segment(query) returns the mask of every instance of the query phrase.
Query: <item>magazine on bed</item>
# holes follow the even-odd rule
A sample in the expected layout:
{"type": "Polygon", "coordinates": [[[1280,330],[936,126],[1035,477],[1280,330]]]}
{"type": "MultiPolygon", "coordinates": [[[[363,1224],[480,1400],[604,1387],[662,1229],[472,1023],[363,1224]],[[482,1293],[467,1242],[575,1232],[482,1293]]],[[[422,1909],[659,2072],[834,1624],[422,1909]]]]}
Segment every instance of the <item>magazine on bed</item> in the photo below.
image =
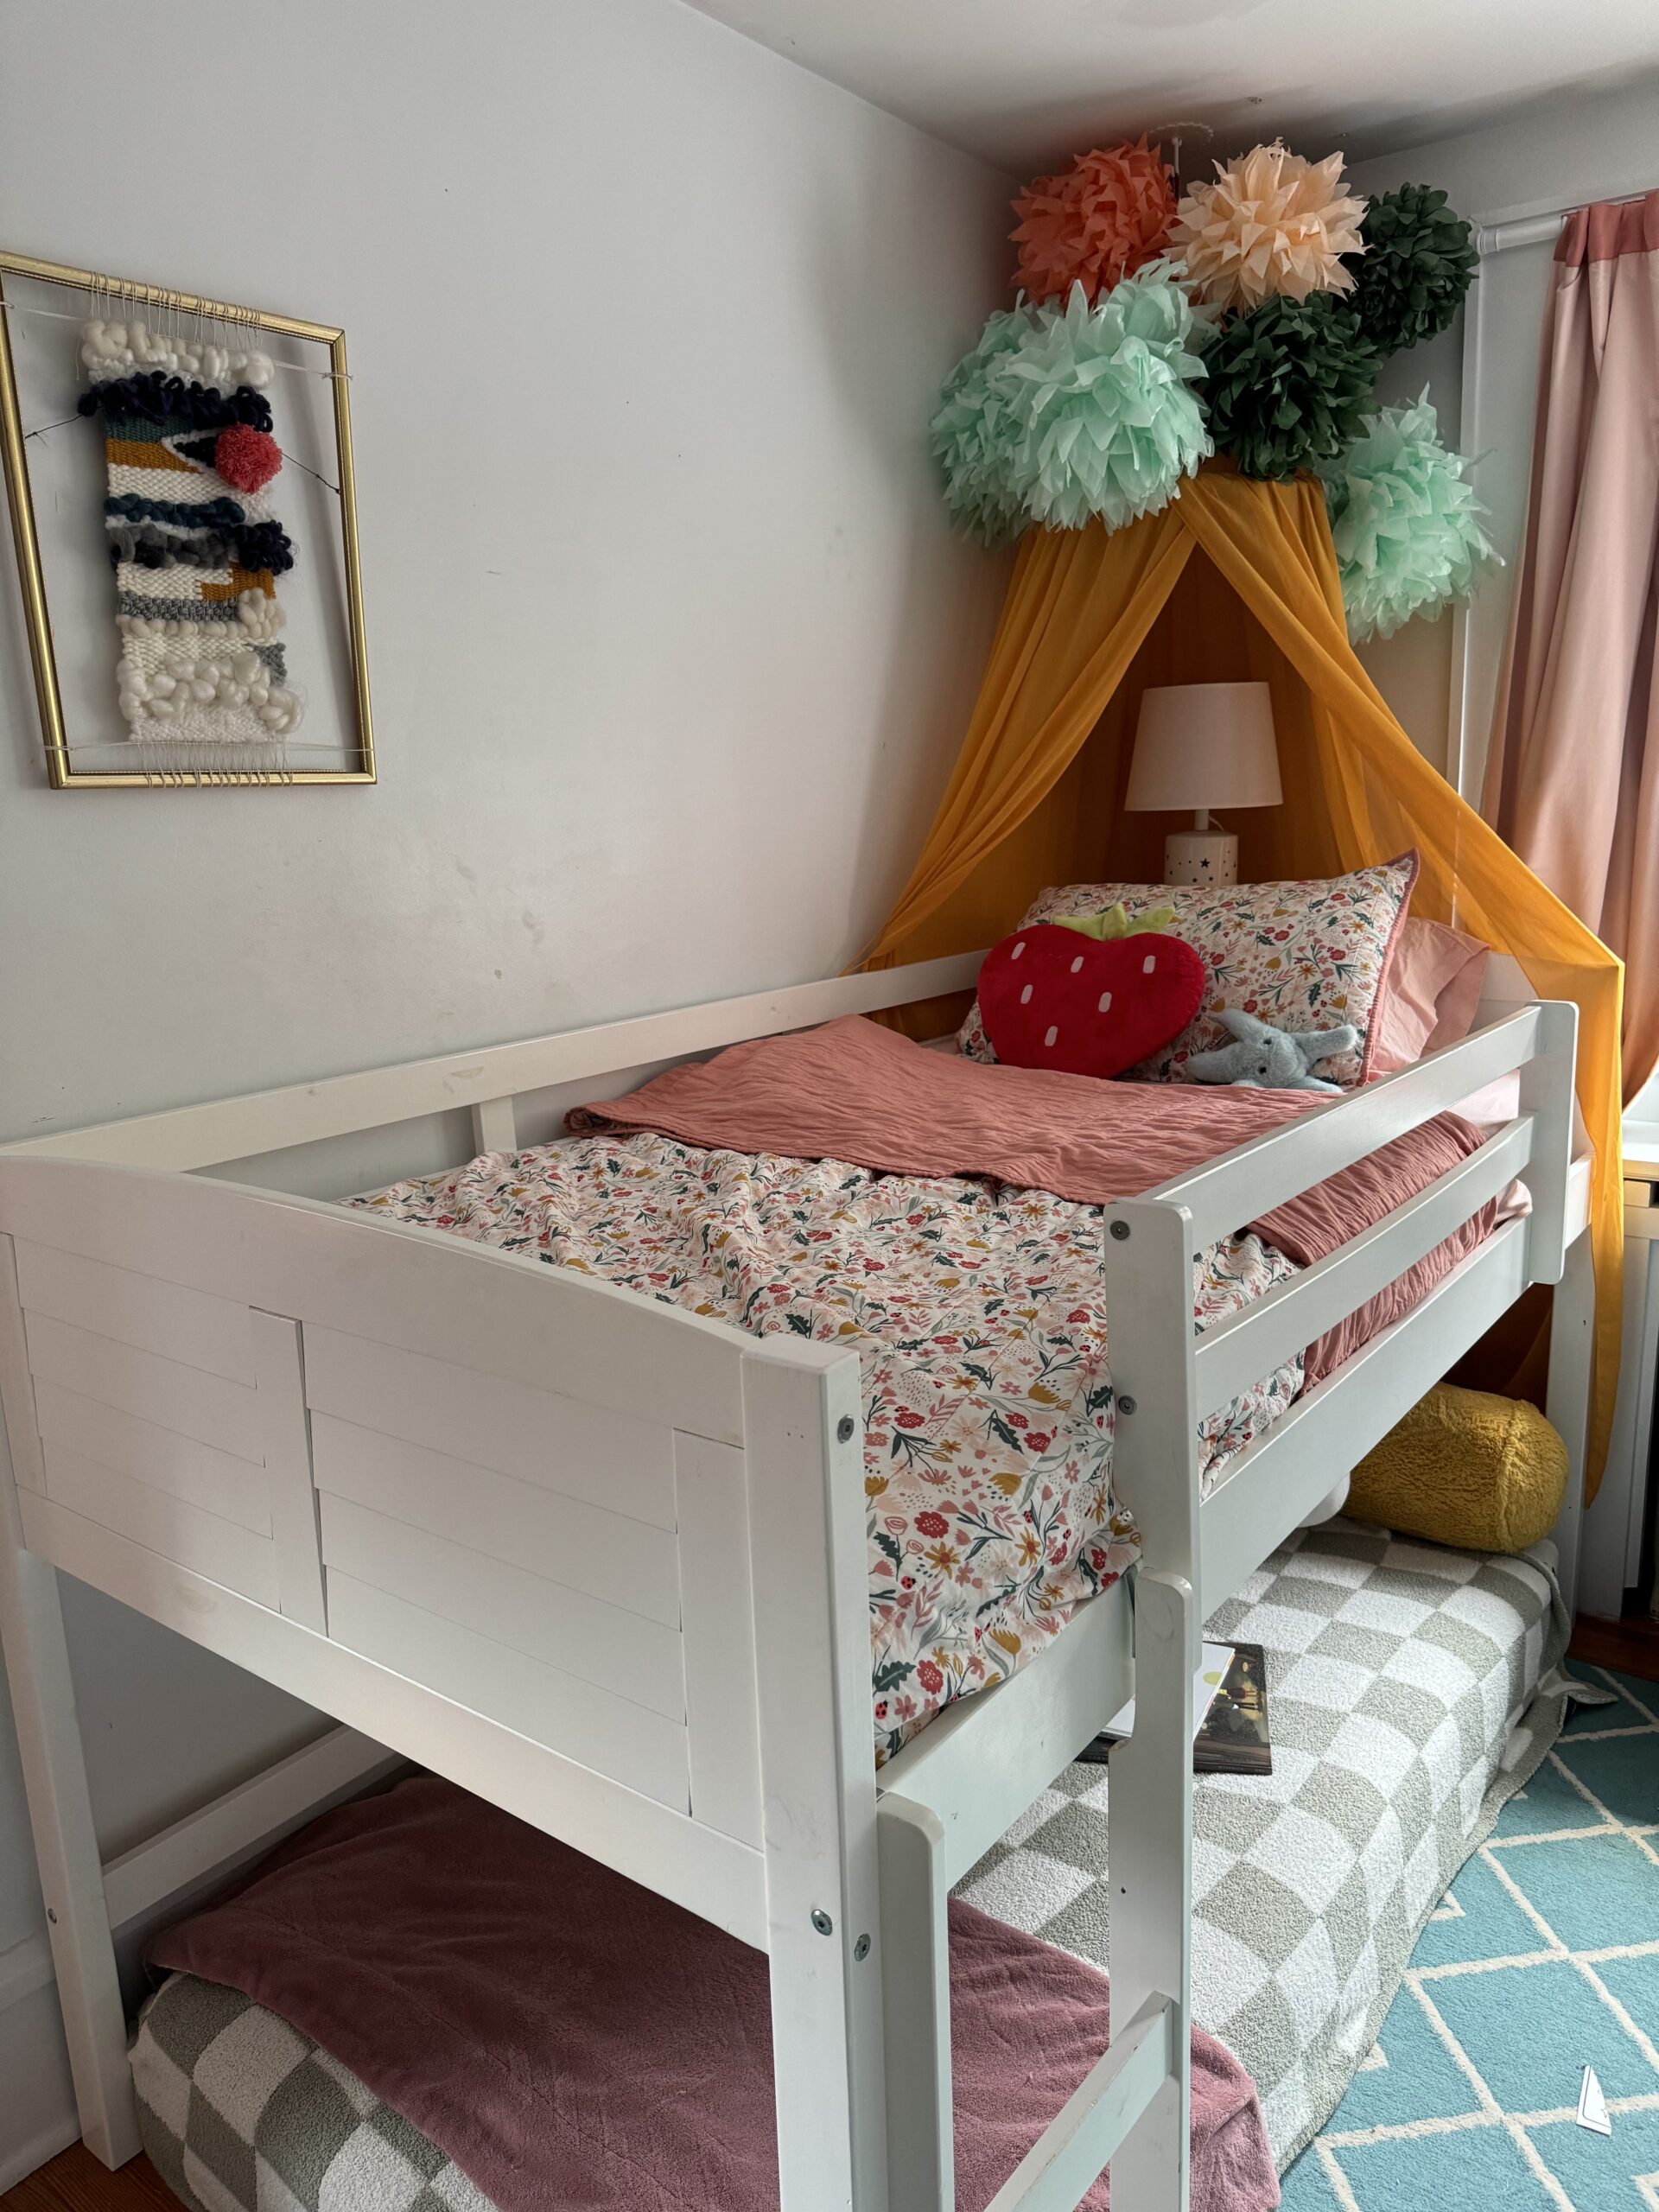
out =
{"type": "MultiPolygon", "coordinates": [[[[1230,1773],[1266,1776],[1272,1773],[1264,1656],[1260,1644],[1219,1645],[1205,1642],[1194,1681],[1195,1727],[1193,1757],[1194,1773],[1230,1773]]],[[[1133,1732],[1135,1700],[1130,1700],[1079,1756],[1084,1763],[1106,1764],[1112,1745],[1133,1732]]]]}

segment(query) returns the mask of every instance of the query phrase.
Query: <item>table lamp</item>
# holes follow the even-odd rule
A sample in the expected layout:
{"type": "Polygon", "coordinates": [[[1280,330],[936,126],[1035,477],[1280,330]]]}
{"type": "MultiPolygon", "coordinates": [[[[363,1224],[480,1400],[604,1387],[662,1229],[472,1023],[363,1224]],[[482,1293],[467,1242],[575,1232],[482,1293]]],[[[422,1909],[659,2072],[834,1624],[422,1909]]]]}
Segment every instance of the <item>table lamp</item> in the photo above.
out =
{"type": "Polygon", "coordinates": [[[1278,804],[1282,798],[1268,685],[1262,682],[1230,682],[1147,688],[1142,695],[1125,807],[1135,811],[1192,810],[1193,829],[1172,834],[1165,841],[1165,880],[1171,884],[1231,885],[1237,880],[1237,837],[1210,822],[1212,810],[1278,804]]]}

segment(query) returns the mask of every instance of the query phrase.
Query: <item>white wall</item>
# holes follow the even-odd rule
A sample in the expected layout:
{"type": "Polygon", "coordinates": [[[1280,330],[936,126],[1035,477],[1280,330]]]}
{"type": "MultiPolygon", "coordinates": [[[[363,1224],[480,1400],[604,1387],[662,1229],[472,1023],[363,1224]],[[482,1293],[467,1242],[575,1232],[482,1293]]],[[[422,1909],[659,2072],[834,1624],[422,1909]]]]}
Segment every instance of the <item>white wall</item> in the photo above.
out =
{"type": "MultiPolygon", "coordinates": [[[[1357,165],[1351,175],[1358,191],[1374,194],[1408,180],[1441,187],[1465,218],[1486,223],[1659,188],[1659,88],[1649,81],[1621,92],[1566,103],[1555,109],[1357,165]]],[[[1483,343],[1477,439],[1465,438],[1463,423],[1463,323],[1435,340],[1395,357],[1384,369],[1380,392],[1391,404],[1415,396],[1427,383],[1449,442],[1476,448],[1473,482],[1495,518],[1491,535],[1511,565],[1524,521],[1538,356],[1553,246],[1548,243],[1492,255],[1481,268],[1483,343]]],[[[1391,639],[1364,647],[1361,656],[1413,737],[1437,766],[1446,768],[1453,626],[1449,614],[1433,624],[1414,621],[1391,639]]],[[[1465,789],[1478,795],[1509,601],[1510,569],[1484,586],[1471,613],[1470,711],[1465,732],[1465,789]]]]}
{"type": "MultiPolygon", "coordinates": [[[[0,555],[0,1137],[823,976],[851,957],[902,880],[960,736],[1004,579],[1001,564],[951,540],[925,455],[925,423],[938,380],[1002,292],[1008,181],[669,0],[294,0],[250,12],[202,0],[6,0],[0,7],[0,209],[8,247],[346,325],[350,345],[370,661],[382,780],[372,791],[47,793],[9,555],[0,555]]],[[[100,1820],[111,1850],[307,1732],[306,1712],[73,1589],[69,1624],[100,1820]]],[[[0,2083],[32,2082],[26,2099],[0,2094],[0,2177],[65,2124],[60,2062],[35,1998],[0,2012],[0,2083]]],[[[0,1743],[0,1999],[39,1922],[10,1745],[0,1743]]],[[[59,639],[60,653],[114,654],[102,637],[59,639]]]]}

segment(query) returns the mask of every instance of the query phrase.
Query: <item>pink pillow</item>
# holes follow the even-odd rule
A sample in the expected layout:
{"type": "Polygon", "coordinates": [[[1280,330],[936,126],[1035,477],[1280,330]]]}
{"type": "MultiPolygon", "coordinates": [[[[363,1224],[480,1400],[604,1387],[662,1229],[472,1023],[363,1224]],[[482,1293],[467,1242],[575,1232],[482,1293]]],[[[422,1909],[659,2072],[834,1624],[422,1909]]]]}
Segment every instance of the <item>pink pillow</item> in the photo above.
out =
{"type": "Polygon", "coordinates": [[[1435,921],[1409,917],[1404,922],[1383,987],[1371,1073],[1381,1076],[1410,1065],[1427,1053],[1462,1039],[1473,1027],[1491,952],[1487,944],[1435,921]]]}

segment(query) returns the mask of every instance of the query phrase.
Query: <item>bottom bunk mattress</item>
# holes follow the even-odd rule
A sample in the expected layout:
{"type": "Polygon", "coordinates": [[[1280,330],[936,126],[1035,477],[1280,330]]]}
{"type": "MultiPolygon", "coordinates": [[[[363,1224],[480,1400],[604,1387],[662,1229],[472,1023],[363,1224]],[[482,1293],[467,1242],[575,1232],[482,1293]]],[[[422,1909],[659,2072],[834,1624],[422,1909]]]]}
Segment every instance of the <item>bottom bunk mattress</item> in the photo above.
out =
{"type": "MultiPolygon", "coordinates": [[[[1324,1103],[1312,1093],[1125,1084],[993,1065],[931,1052],[860,1019],[739,1047],[572,1117],[575,1137],[400,1185],[359,1202],[378,1211],[569,1268],[760,1333],[788,1332],[858,1350],[863,1375],[875,1756],[890,1758],[945,1704],[1014,1673],[1135,1558],[1135,1523],[1110,1484],[1116,1406],[1108,1359],[1102,1205],[1146,1190],[1324,1103]]],[[[1381,1218],[1479,1145],[1475,1127],[1447,1115],[1193,1257],[1193,1328],[1211,1328],[1381,1218]]],[[[1491,1229],[1491,1205],[1388,1292],[1203,1421],[1199,1443],[1206,1484],[1368,1336],[1397,1319],[1491,1229]]]]}
{"type": "MultiPolygon", "coordinates": [[[[150,1960],[184,1968],[145,2014],[133,2058],[145,2130],[162,2171],[206,2212],[251,2202],[262,2212],[466,2202],[461,2176],[503,2212],[778,2212],[779,2157],[773,2098],[769,1963],[765,1955],[435,1776],[421,1776],[315,1821],[234,1894],[155,1940],[150,1960]]],[[[982,2212],[1096,2063],[1109,2037],[1106,1977],[962,1902],[949,1904],[957,2201],[963,2212],[982,2212]]],[[[1271,2212],[1279,2193],[1253,2085],[1239,2063],[1198,2030],[1192,2034],[1192,2202],[1197,2212],[1271,2212]]],[[[1096,2180],[1079,2212],[1107,2212],[1106,2184],[1096,2180]]]]}
{"type": "MultiPolygon", "coordinates": [[[[1267,1652],[1274,1772],[1269,1777],[1202,1776],[1195,1785],[1194,2017],[1258,2084],[1268,2146],[1281,2170],[1328,2116],[1374,2039],[1422,1925],[1503,1805],[1546,1754],[1560,1725],[1565,1692],[1554,1671],[1566,1637],[1566,1616],[1547,1563],[1451,1552],[1334,1522],[1287,1546],[1214,1620],[1211,1632],[1260,1642],[1267,1652]]],[[[132,2050],[142,2131],[150,2159],[194,2212],[481,2212],[481,2194],[450,2157],[314,2039],[238,1990],[181,1971],[170,1974],[143,2014],[132,2050]]],[[[1070,1767],[961,1886],[960,1897],[1019,1930],[1103,1967],[1107,1961],[1106,1781],[1099,1766],[1070,1767]]]]}
{"type": "MultiPolygon", "coordinates": [[[[1550,1749],[1564,1721],[1568,1686],[1559,1670],[1571,1627],[1548,1544],[1518,1557],[1451,1550],[1349,1521],[1302,1532],[1266,1562],[1207,1624],[1212,1638],[1261,1644],[1266,1662],[1272,1773],[1199,1776],[1195,1783],[1192,1947],[1193,2015],[1241,2059],[1257,2084],[1272,2151],[1281,2171],[1329,2118],[1376,2039],[1423,1926],[1458,1872],[1550,1749]]],[[[1053,1944],[1104,1967],[1109,1957],[1108,1768],[1075,1764],[961,1884],[957,1894],[1053,1944]]]]}

